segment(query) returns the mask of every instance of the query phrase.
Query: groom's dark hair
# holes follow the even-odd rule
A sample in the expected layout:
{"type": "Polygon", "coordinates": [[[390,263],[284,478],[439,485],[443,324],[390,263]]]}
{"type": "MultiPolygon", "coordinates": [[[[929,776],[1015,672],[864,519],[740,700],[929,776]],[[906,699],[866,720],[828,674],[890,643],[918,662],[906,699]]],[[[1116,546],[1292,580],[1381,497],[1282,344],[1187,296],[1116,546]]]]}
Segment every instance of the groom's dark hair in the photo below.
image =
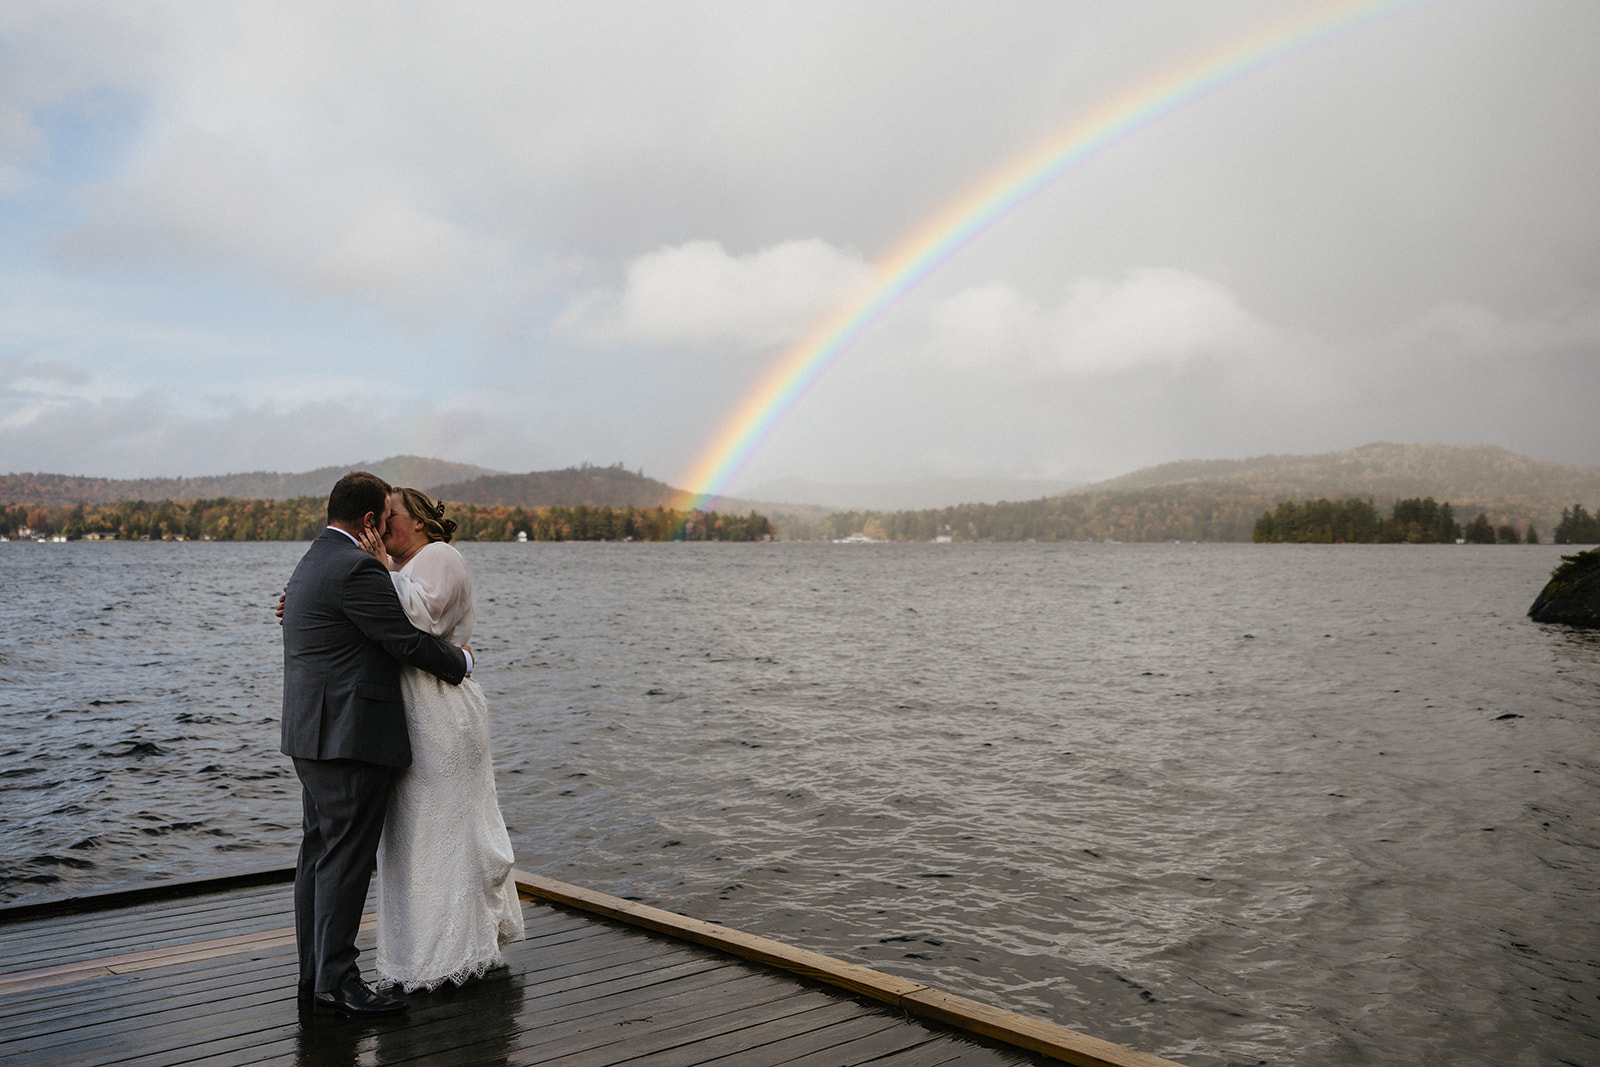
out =
{"type": "Polygon", "coordinates": [[[351,471],[341,478],[332,489],[328,501],[328,519],[329,523],[340,522],[359,523],[368,512],[375,512],[381,516],[387,508],[387,497],[392,490],[388,484],[376,475],[363,471],[351,471]]]}

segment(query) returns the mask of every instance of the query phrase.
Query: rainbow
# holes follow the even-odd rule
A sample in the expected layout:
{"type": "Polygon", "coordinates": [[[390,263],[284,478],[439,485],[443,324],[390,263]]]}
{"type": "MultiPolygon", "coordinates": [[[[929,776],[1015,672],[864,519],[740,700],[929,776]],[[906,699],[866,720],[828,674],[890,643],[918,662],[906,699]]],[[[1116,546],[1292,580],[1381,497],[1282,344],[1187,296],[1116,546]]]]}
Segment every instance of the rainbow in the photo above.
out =
{"type": "Polygon", "coordinates": [[[746,396],[703,449],[680,484],[687,487],[686,507],[703,509],[712,505],[736,474],[829,367],[869,328],[904,296],[990,228],[1049,186],[1130,138],[1195,103],[1292,56],[1429,0],[1345,0],[1316,6],[1284,20],[1268,24],[1208,54],[1172,67],[1131,90],[1110,97],[1008,164],[913,231],[878,266],[878,281],[817,325],[801,343],[785,352],[746,396]]]}

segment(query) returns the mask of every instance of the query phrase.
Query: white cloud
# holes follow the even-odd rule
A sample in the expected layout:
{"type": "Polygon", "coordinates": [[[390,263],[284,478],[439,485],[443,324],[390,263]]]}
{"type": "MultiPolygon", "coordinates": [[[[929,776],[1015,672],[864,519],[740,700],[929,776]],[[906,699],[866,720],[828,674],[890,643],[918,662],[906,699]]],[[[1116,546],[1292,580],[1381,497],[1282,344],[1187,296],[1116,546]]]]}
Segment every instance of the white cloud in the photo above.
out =
{"type": "Polygon", "coordinates": [[[746,255],[729,254],[717,241],[694,241],[639,256],[627,265],[622,293],[600,298],[573,325],[603,338],[648,344],[733,345],[765,349],[792,342],[876,279],[876,270],[859,257],[814,239],[789,241],[746,255]]]}
{"type": "Polygon", "coordinates": [[[1021,294],[1009,284],[997,281],[964,290],[932,309],[933,348],[940,358],[957,366],[1021,369],[1032,374],[1105,374],[1147,366],[1179,367],[1198,357],[1233,362],[1262,355],[1274,341],[1274,332],[1245,310],[1232,292],[1214,281],[1183,271],[1165,268],[1139,268],[1128,271],[1120,280],[1082,279],[1073,282],[1058,301],[1048,306],[1021,294]]]}

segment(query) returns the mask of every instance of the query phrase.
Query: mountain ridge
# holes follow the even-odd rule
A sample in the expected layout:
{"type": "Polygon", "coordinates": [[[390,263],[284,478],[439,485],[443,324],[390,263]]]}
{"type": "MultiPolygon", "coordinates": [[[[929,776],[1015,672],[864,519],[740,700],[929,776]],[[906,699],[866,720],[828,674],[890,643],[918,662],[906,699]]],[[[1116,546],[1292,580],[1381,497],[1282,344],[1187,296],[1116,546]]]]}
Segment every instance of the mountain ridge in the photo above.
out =
{"type": "Polygon", "coordinates": [[[392,484],[425,486],[446,481],[458,481],[502,473],[491,469],[418,456],[400,455],[377,461],[363,461],[356,464],[324,467],[301,473],[261,471],[178,478],[114,479],[31,472],[0,475],[0,500],[45,505],[112,503],[125,500],[187,500],[225,497],[272,500],[327,494],[339,477],[351,470],[368,470],[392,484]]]}
{"type": "Polygon", "coordinates": [[[556,506],[673,507],[687,494],[667,484],[616,464],[610,467],[583,466],[518,474],[492,474],[426,488],[429,493],[439,499],[461,504],[521,507],[556,506]]]}
{"type": "MultiPolygon", "coordinates": [[[[1394,500],[1428,496],[1452,504],[1463,520],[1479,510],[1552,529],[1563,508],[1578,504],[1600,509],[1600,469],[1538,460],[1492,445],[1401,444],[1377,442],[1344,451],[1312,454],[1275,454],[1239,459],[1185,460],[1150,467],[1034,500],[1113,496],[1130,500],[1144,494],[1181,492],[1249,499],[1250,506],[1322,498],[1363,497],[1385,506],[1394,500]]],[[[298,474],[255,472],[199,478],[116,480],[40,474],[0,475],[0,503],[52,506],[132,500],[203,499],[228,496],[249,499],[278,499],[322,495],[349,469],[369,469],[394,484],[414,485],[453,503],[487,506],[681,506],[686,493],[638,471],[589,465],[517,474],[418,456],[399,456],[350,466],[332,466],[298,474]]],[[[777,503],[740,497],[717,500],[716,507],[726,513],[759,509],[814,522],[826,514],[825,505],[777,503]]],[[[927,509],[845,505],[835,509],[883,512],[927,509]]]]}
{"type": "Polygon", "coordinates": [[[741,498],[766,502],[779,506],[848,510],[868,507],[877,510],[917,510],[950,506],[963,503],[1034,499],[1061,494],[1079,486],[1066,479],[931,478],[894,482],[866,483],[830,483],[795,477],[744,487],[738,491],[741,498]]]}
{"type": "Polygon", "coordinates": [[[1429,496],[1458,506],[1486,507],[1492,505],[1543,511],[1600,499],[1600,467],[1585,467],[1534,459],[1495,445],[1404,444],[1376,442],[1343,451],[1311,454],[1272,454],[1237,460],[1187,460],[1158,465],[1068,491],[1061,496],[1091,495],[1177,488],[1224,493],[1244,493],[1298,501],[1321,498],[1368,497],[1383,505],[1399,499],[1429,496]]]}

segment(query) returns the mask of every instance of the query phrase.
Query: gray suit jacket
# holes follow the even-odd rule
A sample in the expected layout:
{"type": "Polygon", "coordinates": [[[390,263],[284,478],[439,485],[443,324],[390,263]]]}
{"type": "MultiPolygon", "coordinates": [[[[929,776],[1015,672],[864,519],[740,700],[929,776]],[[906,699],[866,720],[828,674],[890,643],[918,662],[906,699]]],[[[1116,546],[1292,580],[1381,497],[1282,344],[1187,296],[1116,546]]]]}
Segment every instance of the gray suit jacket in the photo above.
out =
{"type": "Polygon", "coordinates": [[[292,757],[317,760],[350,759],[403,768],[412,762],[399,679],[401,663],[415,666],[451,684],[459,684],[466,671],[466,658],[460,649],[414,627],[403,611],[386,568],[340,532],[328,528],[311,546],[290,578],[283,617],[284,667],[281,751],[292,757]]]}

